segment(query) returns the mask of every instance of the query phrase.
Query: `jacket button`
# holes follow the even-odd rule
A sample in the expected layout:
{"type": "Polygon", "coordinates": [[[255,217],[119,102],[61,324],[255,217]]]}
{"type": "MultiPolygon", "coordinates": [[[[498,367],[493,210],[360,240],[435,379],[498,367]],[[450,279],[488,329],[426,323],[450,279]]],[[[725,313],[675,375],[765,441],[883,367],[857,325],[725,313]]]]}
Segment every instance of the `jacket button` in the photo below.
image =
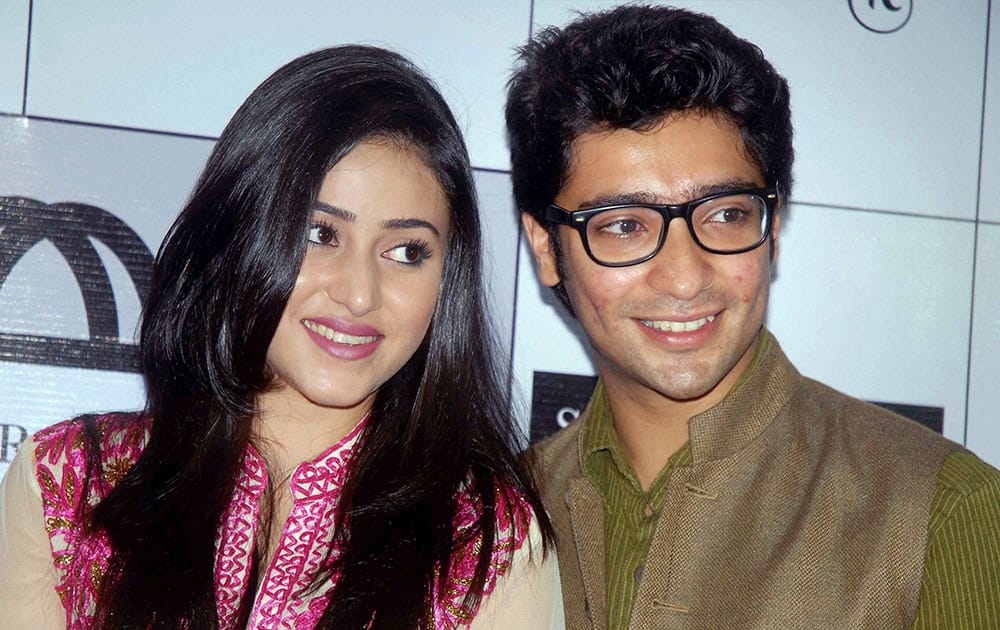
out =
{"type": "Polygon", "coordinates": [[[591,608],[589,603],[589,599],[585,599],[584,603],[585,609],[585,613],[589,621],[593,622],[593,618],[591,608]]]}
{"type": "Polygon", "coordinates": [[[644,571],[644,566],[640,565],[635,568],[634,573],[634,578],[637,583],[640,582],[644,571]]]}

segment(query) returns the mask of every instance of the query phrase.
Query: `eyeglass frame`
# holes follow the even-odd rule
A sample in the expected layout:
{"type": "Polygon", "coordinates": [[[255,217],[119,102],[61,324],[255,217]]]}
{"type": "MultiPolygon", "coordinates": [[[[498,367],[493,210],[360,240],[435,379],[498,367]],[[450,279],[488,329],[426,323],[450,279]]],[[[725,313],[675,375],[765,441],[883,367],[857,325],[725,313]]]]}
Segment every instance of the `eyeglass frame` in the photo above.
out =
{"type": "Polygon", "coordinates": [[[566,225],[578,232],[585,250],[590,258],[600,266],[617,268],[638,265],[653,258],[661,251],[666,239],[669,223],[675,218],[684,218],[693,241],[703,250],[716,255],[732,255],[744,253],[756,249],[766,241],[772,232],[774,214],[780,199],[776,186],[758,188],[740,189],[715,193],[681,204],[623,203],[571,211],[552,203],[542,212],[542,219],[547,222],[562,225],[566,225]],[[645,208],[658,212],[664,220],[656,246],[651,253],[639,259],[621,263],[611,263],[600,260],[592,253],[587,235],[587,227],[592,217],[602,212],[630,207],[645,208]],[[752,195],[761,199],[765,205],[766,227],[759,240],[750,246],[730,251],[723,251],[711,248],[702,243],[695,232],[692,220],[692,215],[695,208],[704,203],[720,198],[735,195],[752,195]]]}

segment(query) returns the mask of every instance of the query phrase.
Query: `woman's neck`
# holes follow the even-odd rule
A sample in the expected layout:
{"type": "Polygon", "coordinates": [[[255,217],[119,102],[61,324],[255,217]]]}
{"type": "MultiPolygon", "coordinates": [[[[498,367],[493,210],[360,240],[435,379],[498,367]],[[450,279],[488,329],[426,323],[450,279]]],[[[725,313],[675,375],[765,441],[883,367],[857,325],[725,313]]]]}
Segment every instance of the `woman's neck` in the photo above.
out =
{"type": "Polygon", "coordinates": [[[258,412],[253,433],[253,442],[264,457],[273,479],[287,478],[301,463],[313,460],[321,453],[344,438],[365,416],[370,410],[374,394],[355,406],[348,408],[323,407],[310,401],[289,386],[262,394],[258,401],[258,412]]]}

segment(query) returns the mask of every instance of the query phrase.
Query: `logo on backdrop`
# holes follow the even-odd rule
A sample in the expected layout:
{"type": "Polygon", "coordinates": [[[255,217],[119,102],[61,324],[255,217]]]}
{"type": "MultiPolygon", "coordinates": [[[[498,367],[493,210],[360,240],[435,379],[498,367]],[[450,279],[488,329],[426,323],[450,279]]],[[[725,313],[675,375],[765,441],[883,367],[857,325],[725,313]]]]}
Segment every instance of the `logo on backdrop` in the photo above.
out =
{"type": "MultiPolygon", "coordinates": [[[[23,197],[0,197],[0,288],[4,284],[15,265],[32,247],[46,240],[54,245],[69,265],[82,294],[86,312],[89,339],[70,339],[0,332],[0,359],[15,362],[131,372],[139,372],[138,346],[120,342],[117,306],[109,276],[90,239],[95,239],[109,248],[124,266],[143,304],[149,289],[153,260],[151,252],[134,231],[118,218],[99,207],[78,203],[47,204],[23,197]]],[[[2,436],[6,445],[7,432],[2,436]]]]}
{"type": "Polygon", "coordinates": [[[535,442],[563,428],[578,416],[586,406],[597,382],[597,377],[535,371],[533,378],[530,437],[530,442],[535,442]]]}
{"type": "Polygon", "coordinates": [[[22,443],[28,438],[28,432],[26,428],[18,425],[10,424],[0,424],[0,463],[5,464],[9,464],[13,459],[22,443]]]}
{"type": "Polygon", "coordinates": [[[857,22],[866,29],[875,33],[886,34],[895,32],[903,28],[910,19],[913,9],[913,0],[848,0],[851,12],[857,22]]]}
{"type": "MultiPolygon", "coordinates": [[[[598,377],[536,371],[533,377],[533,389],[531,413],[530,439],[532,443],[554,433],[568,424],[578,416],[587,405],[598,377]]],[[[917,422],[939,433],[943,430],[944,408],[871,401],[873,403],[917,422]]]]}

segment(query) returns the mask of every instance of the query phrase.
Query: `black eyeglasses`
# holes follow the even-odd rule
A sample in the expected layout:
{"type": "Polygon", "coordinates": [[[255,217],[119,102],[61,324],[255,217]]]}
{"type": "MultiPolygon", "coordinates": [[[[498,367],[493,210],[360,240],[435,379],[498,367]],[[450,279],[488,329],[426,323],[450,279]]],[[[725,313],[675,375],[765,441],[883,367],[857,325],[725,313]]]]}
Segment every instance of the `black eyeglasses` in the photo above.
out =
{"type": "Polygon", "coordinates": [[[665,241],[668,223],[674,218],[683,217],[694,240],[703,250],[716,254],[729,255],[750,251],[761,245],[770,233],[774,212],[779,200],[776,187],[728,191],[710,195],[679,205],[647,204],[622,204],[570,211],[556,205],[547,206],[542,218],[547,222],[567,225],[578,231],[586,251],[594,262],[606,267],[622,267],[639,264],[653,258],[661,249],[665,241]]]}

